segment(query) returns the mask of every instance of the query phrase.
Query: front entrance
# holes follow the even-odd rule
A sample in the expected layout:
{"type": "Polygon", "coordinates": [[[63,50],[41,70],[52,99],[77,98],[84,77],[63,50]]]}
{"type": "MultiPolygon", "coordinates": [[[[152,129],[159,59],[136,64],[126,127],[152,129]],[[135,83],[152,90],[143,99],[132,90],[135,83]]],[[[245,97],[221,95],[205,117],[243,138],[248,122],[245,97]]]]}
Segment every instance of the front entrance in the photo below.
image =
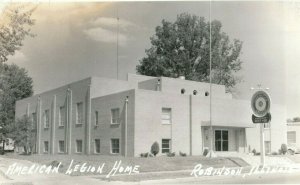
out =
{"type": "Polygon", "coordinates": [[[218,151],[228,151],[228,130],[215,130],[215,150],[218,151]]]}

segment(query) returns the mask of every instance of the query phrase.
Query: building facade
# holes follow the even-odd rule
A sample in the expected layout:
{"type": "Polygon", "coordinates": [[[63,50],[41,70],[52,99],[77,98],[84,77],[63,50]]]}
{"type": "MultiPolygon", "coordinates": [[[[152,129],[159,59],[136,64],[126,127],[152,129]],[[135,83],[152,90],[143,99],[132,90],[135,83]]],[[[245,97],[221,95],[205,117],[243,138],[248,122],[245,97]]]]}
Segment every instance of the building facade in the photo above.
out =
{"type": "MultiPolygon", "coordinates": [[[[202,155],[204,149],[213,144],[213,150],[220,152],[225,151],[248,152],[254,150],[259,151],[259,125],[252,123],[251,118],[252,113],[249,101],[233,99],[231,94],[225,92],[225,86],[212,84],[212,89],[210,93],[210,84],[192,81],[162,77],[151,77],[132,74],[128,74],[127,81],[95,77],[92,77],[18,101],[16,105],[16,119],[20,118],[25,115],[29,116],[37,127],[35,152],[39,154],[92,154],[138,156],[142,153],[149,152],[153,143],[158,142],[160,146],[160,154],[172,152],[177,153],[181,152],[190,155],[202,155]],[[211,125],[213,129],[212,135],[209,129],[211,125]]],[[[287,143],[286,139],[285,110],[282,106],[272,104],[271,110],[272,118],[271,123],[265,125],[265,142],[267,154],[278,150],[282,143],[287,143]]]]}

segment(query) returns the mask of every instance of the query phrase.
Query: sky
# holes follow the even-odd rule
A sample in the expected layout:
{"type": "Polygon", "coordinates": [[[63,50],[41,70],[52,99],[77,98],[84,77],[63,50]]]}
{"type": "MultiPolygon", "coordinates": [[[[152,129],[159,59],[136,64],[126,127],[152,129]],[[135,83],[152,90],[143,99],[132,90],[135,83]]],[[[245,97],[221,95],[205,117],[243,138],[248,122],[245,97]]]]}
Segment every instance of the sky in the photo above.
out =
{"type": "MultiPolygon", "coordinates": [[[[24,46],[15,55],[9,58],[8,63],[14,63],[27,69],[34,82],[34,92],[37,94],[59,86],[91,76],[99,76],[113,78],[117,78],[117,17],[119,17],[119,45],[118,49],[119,57],[119,79],[125,80],[127,73],[135,73],[135,67],[145,55],[145,50],[151,46],[150,38],[155,32],[155,27],[161,24],[162,19],[174,22],[178,14],[186,12],[209,19],[210,6],[209,2],[117,2],[111,2],[57,3],[50,1],[46,3],[39,3],[33,17],[37,23],[31,28],[36,37],[25,39],[24,46]]],[[[238,39],[244,42],[242,52],[240,57],[243,62],[242,69],[238,75],[243,75],[243,82],[237,85],[237,98],[250,100],[253,93],[250,88],[261,84],[263,88],[267,87],[273,103],[280,104],[286,107],[288,118],[300,116],[300,77],[299,73],[300,43],[300,2],[295,1],[287,2],[264,1],[246,2],[239,1],[221,2],[212,1],[211,6],[211,17],[222,22],[222,30],[228,34],[231,39],[238,39]]],[[[0,8],[6,6],[2,4],[0,8]]]]}

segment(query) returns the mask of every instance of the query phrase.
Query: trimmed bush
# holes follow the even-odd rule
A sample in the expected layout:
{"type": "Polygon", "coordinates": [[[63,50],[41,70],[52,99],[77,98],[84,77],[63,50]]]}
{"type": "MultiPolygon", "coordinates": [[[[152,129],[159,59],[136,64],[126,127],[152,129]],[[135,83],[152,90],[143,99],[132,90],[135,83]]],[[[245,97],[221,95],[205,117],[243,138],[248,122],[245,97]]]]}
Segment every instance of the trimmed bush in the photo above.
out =
{"type": "Polygon", "coordinates": [[[154,142],[151,147],[151,152],[155,157],[159,152],[159,146],[158,142],[154,142]]]}
{"type": "Polygon", "coordinates": [[[173,153],[168,153],[167,156],[170,157],[174,157],[175,156],[175,152],[171,152],[173,153]]]}
{"type": "Polygon", "coordinates": [[[183,152],[179,151],[179,155],[183,157],[186,157],[188,155],[185,153],[181,153],[183,152]]]}
{"type": "Polygon", "coordinates": [[[203,156],[206,156],[209,152],[209,151],[206,147],[203,152],[203,156]]]}
{"type": "Polygon", "coordinates": [[[252,152],[255,156],[257,154],[256,149],[253,149],[252,152]]]}
{"type": "Polygon", "coordinates": [[[286,154],[288,150],[287,147],[287,145],[286,144],[282,144],[281,146],[281,150],[282,154],[286,154]]]}

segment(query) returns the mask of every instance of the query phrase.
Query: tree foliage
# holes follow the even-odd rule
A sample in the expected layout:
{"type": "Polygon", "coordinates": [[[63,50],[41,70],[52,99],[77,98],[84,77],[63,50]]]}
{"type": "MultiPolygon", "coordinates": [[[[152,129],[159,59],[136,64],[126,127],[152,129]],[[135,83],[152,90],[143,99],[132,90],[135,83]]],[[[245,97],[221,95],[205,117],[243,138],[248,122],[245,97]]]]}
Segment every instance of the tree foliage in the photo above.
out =
{"type": "Polygon", "coordinates": [[[0,19],[0,63],[6,62],[8,60],[8,56],[13,55],[16,53],[14,52],[18,50],[23,46],[23,42],[26,36],[34,36],[31,32],[30,28],[34,23],[35,22],[31,17],[32,14],[35,9],[36,8],[30,8],[28,11],[28,7],[20,5],[11,5],[13,6],[8,6],[2,11],[0,19]]]}
{"type": "Polygon", "coordinates": [[[17,121],[13,123],[6,127],[7,131],[8,129],[8,134],[7,136],[11,138],[15,141],[15,146],[24,147],[24,150],[26,154],[33,151],[33,148],[36,142],[36,124],[34,124],[31,118],[26,115],[25,114],[22,118],[15,120],[17,121]]]}
{"type": "MultiPolygon", "coordinates": [[[[177,20],[173,23],[162,19],[162,25],[156,27],[156,34],[150,38],[152,46],[145,51],[147,56],[140,60],[140,64],[136,68],[138,73],[151,76],[163,76],[176,78],[180,76],[185,76],[186,79],[191,80],[205,82],[209,82],[210,69],[209,65],[210,51],[210,24],[205,18],[184,13],[177,16],[177,20]]],[[[241,69],[242,62],[239,57],[242,49],[242,42],[236,39],[230,41],[229,37],[226,33],[222,32],[222,25],[220,21],[215,20],[211,22],[211,41],[212,63],[212,83],[225,85],[229,91],[240,81],[240,78],[234,74],[241,69]]]]}
{"type": "Polygon", "coordinates": [[[31,77],[29,77],[27,72],[24,68],[20,68],[16,65],[15,64],[9,65],[5,63],[0,63],[0,119],[0,126],[6,126],[14,122],[15,118],[15,105],[16,101],[30,96],[33,94],[33,82],[31,77]]]}

